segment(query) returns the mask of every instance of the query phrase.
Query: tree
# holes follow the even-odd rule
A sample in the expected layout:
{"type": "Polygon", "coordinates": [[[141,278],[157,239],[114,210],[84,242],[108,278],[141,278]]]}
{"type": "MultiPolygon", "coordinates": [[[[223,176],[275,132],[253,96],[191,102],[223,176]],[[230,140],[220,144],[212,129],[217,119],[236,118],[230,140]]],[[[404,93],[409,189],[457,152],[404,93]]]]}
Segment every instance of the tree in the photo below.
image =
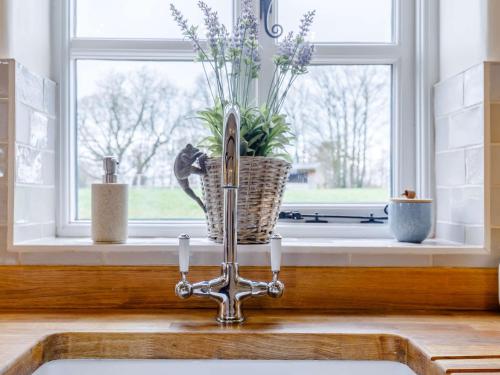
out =
{"type": "Polygon", "coordinates": [[[121,73],[111,73],[98,86],[94,94],[81,98],[78,103],[78,125],[80,169],[84,173],[96,180],[101,174],[101,161],[104,155],[114,155],[119,159],[121,172],[128,177],[133,185],[144,185],[147,181],[146,177],[153,164],[155,158],[172,139],[173,132],[187,122],[185,116],[188,111],[187,106],[188,102],[181,91],[167,81],[157,77],[153,70],[141,69],[128,75],[121,73]]]}
{"type": "MultiPolygon", "coordinates": [[[[304,148],[308,156],[300,156],[298,148],[295,157],[300,162],[313,160],[320,164],[326,187],[359,188],[370,186],[374,181],[368,168],[380,170],[381,163],[377,160],[370,160],[369,155],[374,153],[374,147],[384,147],[374,141],[378,131],[387,129],[390,116],[387,104],[389,92],[388,75],[383,71],[384,67],[372,66],[336,66],[312,68],[309,76],[298,84],[292,95],[288,97],[293,99],[286,105],[290,120],[299,123],[294,125],[298,145],[308,145],[304,148]]],[[[389,133],[385,144],[389,144],[389,133]]]]}

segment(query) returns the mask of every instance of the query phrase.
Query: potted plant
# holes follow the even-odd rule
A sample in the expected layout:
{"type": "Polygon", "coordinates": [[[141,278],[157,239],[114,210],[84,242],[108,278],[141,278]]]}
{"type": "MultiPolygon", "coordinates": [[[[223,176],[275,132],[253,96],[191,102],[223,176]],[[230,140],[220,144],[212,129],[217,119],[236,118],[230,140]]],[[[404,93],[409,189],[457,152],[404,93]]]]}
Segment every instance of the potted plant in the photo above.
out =
{"type": "Polygon", "coordinates": [[[198,111],[198,117],[211,133],[200,144],[209,151],[209,157],[201,161],[203,171],[202,180],[203,195],[210,239],[222,242],[223,228],[223,195],[220,183],[222,142],[223,108],[228,103],[236,103],[240,108],[241,117],[240,152],[241,156],[240,173],[240,185],[238,199],[238,243],[267,243],[277,220],[286,182],[291,165],[287,149],[293,139],[291,128],[282,109],[287,95],[297,77],[306,73],[315,47],[305,40],[314,16],[314,10],[302,16],[299,33],[290,32],[279,42],[277,52],[273,59],[274,72],[265,103],[259,107],[252,101],[252,89],[260,71],[261,65],[258,37],[258,22],[253,10],[252,0],[244,0],[241,13],[231,34],[219,20],[217,13],[201,0],[198,5],[203,14],[206,33],[206,45],[200,42],[197,27],[190,25],[178,9],[171,3],[172,15],[186,38],[192,42],[196,55],[196,60],[202,63],[214,106],[198,111]]]}

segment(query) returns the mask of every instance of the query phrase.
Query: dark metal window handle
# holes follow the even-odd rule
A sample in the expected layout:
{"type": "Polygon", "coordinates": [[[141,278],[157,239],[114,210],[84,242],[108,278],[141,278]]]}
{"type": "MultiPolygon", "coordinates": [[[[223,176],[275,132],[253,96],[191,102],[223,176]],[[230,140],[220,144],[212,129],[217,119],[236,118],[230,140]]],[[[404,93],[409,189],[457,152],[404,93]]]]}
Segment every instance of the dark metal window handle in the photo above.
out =
{"type": "MultiPolygon", "coordinates": [[[[328,223],[328,219],[332,218],[335,219],[359,219],[361,224],[382,224],[388,220],[388,216],[375,216],[372,212],[368,216],[348,215],[331,215],[327,214],[323,215],[318,213],[310,214],[303,214],[298,211],[281,211],[279,214],[279,219],[290,219],[296,221],[303,220],[309,218],[305,223],[328,223]]],[[[384,213],[388,215],[387,206],[384,209],[384,213]]]]}
{"type": "Polygon", "coordinates": [[[276,38],[280,37],[283,33],[283,27],[279,24],[273,24],[270,29],[268,24],[269,16],[272,12],[272,6],[273,0],[260,0],[260,18],[264,23],[265,32],[268,36],[272,38],[276,38]]]}

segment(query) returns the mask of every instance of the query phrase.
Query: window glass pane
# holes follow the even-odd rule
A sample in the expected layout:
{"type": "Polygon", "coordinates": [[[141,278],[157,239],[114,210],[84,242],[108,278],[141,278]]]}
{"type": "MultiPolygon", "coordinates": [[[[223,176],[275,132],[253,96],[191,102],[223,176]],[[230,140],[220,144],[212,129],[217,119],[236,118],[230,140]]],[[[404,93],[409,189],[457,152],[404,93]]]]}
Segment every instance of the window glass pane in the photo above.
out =
{"type": "MultiPolygon", "coordinates": [[[[190,62],[159,62],[78,60],[77,68],[77,219],[90,219],[90,184],[100,181],[102,173],[102,156],[115,155],[119,158],[121,181],[130,183],[129,218],[135,219],[204,218],[203,211],[179,188],[173,172],[173,164],[176,154],[188,143],[197,144],[206,134],[201,124],[193,118],[194,111],[207,106],[211,100],[205,81],[201,64],[190,62]]],[[[192,178],[191,187],[199,193],[200,187],[198,178],[192,178]]]]}
{"type": "MultiPolygon", "coordinates": [[[[190,24],[200,25],[200,35],[204,36],[204,32],[201,11],[196,5],[198,0],[76,0],[76,33],[77,37],[130,38],[158,38],[183,39],[182,35],[177,24],[173,21],[169,7],[172,2],[184,15],[190,24]]],[[[232,25],[232,0],[204,0],[207,4],[217,10],[222,23],[228,26],[232,25]]]]}
{"type": "Polygon", "coordinates": [[[316,42],[386,43],[392,42],[392,0],[310,0],[306,1],[300,0],[280,0],[278,14],[279,23],[284,27],[285,32],[292,30],[297,30],[299,20],[302,14],[310,10],[316,10],[315,20],[311,28],[310,39],[316,42]]]}
{"type": "Polygon", "coordinates": [[[290,150],[293,160],[293,167],[284,197],[284,203],[337,203],[386,202],[390,195],[391,123],[391,66],[381,65],[336,65],[332,66],[311,66],[309,74],[300,77],[295,86],[288,96],[285,109],[296,136],[295,147],[290,150]]]}

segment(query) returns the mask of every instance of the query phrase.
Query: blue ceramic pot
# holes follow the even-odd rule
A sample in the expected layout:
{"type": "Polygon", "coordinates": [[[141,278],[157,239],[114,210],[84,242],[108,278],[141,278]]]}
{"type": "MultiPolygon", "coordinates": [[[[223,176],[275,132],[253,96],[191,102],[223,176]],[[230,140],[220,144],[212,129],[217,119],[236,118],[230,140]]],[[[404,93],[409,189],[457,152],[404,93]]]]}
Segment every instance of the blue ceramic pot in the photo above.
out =
{"type": "Polygon", "coordinates": [[[423,199],[394,198],[389,205],[389,226],[395,238],[401,242],[420,243],[427,238],[431,230],[432,224],[432,200],[423,199]]]}

